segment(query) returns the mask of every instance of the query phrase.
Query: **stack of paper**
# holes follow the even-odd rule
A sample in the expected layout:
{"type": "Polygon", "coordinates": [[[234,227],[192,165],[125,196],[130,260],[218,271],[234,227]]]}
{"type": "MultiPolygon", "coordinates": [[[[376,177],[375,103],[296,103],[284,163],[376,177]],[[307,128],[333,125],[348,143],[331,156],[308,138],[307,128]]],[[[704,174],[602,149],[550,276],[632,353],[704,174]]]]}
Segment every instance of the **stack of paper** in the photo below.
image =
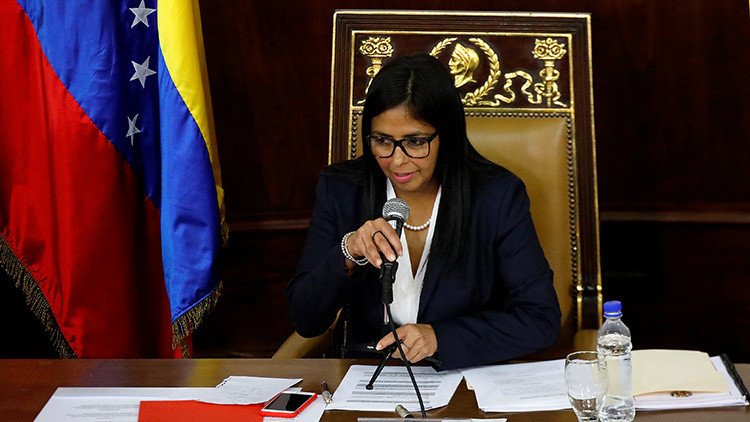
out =
{"type": "MultiPolygon", "coordinates": [[[[747,397],[740,390],[720,357],[709,358],[707,354],[700,352],[672,350],[640,350],[632,353],[633,375],[633,390],[637,410],[679,409],[747,405],[747,397]]],[[[564,377],[564,359],[551,361],[478,367],[461,371],[467,382],[475,392],[479,409],[488,412],[517,412],[565,409],[571,408],[567,395],[564,377]]]]}

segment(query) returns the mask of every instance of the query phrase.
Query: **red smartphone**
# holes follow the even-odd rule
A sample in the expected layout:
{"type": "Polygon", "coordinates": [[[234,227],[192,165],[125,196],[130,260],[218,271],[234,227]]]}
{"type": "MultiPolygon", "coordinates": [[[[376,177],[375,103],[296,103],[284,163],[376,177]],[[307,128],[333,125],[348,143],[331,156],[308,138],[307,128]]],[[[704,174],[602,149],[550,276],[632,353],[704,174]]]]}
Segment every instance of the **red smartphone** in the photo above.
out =
{"type": "Polygon", "coordinates": [[[306,392],[282,392],[264,405],[260,412],[262,415],[280,417],[294,417],[300,413],[304,408],[314,401],[317,395],[316,393],[306,392]]]}

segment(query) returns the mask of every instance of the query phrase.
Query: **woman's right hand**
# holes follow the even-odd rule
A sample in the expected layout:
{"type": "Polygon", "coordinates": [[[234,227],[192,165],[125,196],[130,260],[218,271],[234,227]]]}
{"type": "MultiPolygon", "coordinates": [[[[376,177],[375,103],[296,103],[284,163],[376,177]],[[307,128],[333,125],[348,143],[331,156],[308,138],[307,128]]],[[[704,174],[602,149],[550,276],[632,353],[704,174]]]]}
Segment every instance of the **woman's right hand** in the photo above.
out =
{"type": "Polygon", "coordinates": [[[382,260],[380,252],[389,260],[394,261],[398,256],[402,255],[402,246],[399,237],[396,232],[386,220],[382,218],[367,221],[349,237],[346,246],[350,254],[355,258],[364,257],[373,265],[377,268],[381,268],[382,260]]]}

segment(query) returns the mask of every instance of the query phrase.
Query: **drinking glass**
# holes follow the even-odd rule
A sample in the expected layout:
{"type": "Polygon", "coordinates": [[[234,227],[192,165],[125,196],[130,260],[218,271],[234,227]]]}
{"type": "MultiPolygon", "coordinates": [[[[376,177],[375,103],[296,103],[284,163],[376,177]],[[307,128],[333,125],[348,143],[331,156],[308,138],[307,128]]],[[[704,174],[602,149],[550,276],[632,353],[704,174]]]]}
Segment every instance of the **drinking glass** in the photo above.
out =
{"type": "Polygon", "coordinates": [[[598,370],[597,352],[591,351],[580,351],[569,354],[566,358],[565,363],[565,378],[568,396],[574,411],[579,421],[597,421],[597,398],[600,397],[603,390],[598,370]]]}

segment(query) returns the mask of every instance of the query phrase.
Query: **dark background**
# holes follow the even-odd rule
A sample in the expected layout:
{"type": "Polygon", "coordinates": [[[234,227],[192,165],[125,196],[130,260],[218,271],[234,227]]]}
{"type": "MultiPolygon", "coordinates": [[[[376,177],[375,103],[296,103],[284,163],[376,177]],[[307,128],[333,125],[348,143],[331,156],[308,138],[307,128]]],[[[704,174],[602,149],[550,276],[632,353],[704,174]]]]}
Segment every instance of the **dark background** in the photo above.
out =
{"type": "MultiPolygon", "coordinates": [[[[225,252],[223,278],[226,287],[218,307],[195,336],[195,356],[269,357],[292,330],[283,291],[299,257],[313,203],[317,174],[327,163],[331,61],[332,17],[335,9],[411,9],[509,11],[585,12],[592,14],[593,78],[604,299],[622,299],[625,322],[631,327],[635,348],[695,348],[713,354],[727,352],[733,360],[750,362],[750,239],[750,86],[748,82],[750,27],[748,4],[745,0],[684,0],[410,1],[375,1],[201,0],[203,29],[231,239],[225,252]]],[[[29,331],[15,323],[10,330],[29,331]]]]}

